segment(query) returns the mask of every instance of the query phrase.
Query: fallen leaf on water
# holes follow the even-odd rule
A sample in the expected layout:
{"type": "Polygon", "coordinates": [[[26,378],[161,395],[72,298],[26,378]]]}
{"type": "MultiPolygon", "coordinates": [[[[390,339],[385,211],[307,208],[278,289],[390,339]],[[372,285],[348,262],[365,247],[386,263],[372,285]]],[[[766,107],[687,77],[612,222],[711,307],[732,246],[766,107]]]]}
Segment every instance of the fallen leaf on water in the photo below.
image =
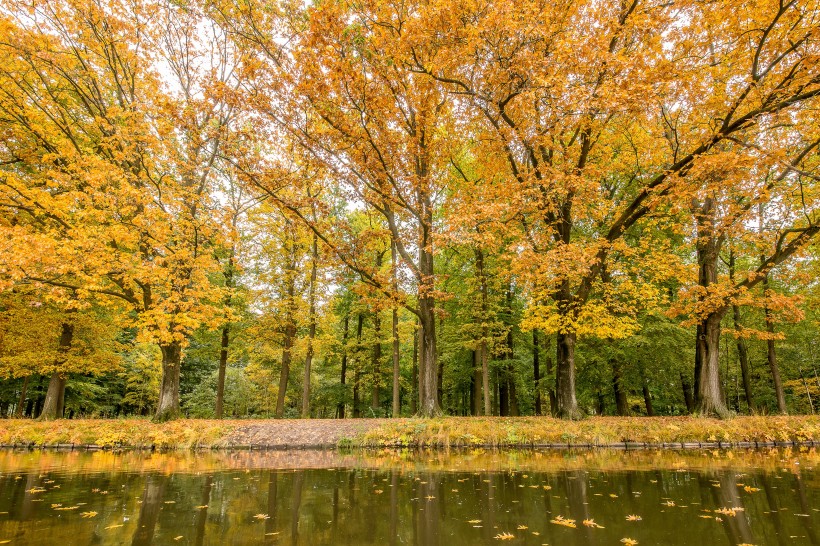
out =
{"type": "Polygon", "coordinates": [[[253,517],[258,520],[265,520],[270,518],[271,517],[267,514],[264,514],[260,513],[253,516],[253,517]]]}
{"type": "Polygon", "coordinates": [[[123,524],[113,524],[103,528],[106,530],[108,530],[116,528],[123,527],[123,524]]]}
{"type": "Polygon", "coordinates": [[[594,528],[604,528],[604,527],[595,522],[594,519],[586,519],[582,522],[585,526],[589,527],[594,528]]]}
{"type": "Polygon", "coordinates": [[[493,538],[500,540],[511,540],[515,538],[512,534],[506,532],[502,532],[497,535],[493,538]]]}
{"type": "Polygon", "coordinates": [[[91,518],[95,517],[98,513],[99,512],[93,511],[88,511],[86,512],[82,512],[81,515],[82,518],[91,518]]]}
{"type": "Polygon", "coordinates": [[[181,536],[174,537],[174,539],[172,540],[178,541],[183,538],[183,535],[179,535],[181,536]]]}
{"type": "Polygon", "coordinates": [[[623,538],[619,541],[623,543],[627,546],[634,546],[638,544],[638,541],[634,539],[628,538],[623,538]]]}
{"type": "Polygon", "coordinates": [[[468,523],[473,524],[481,523],[483,521],[481,520],[476,519],[474,520],[469,520],[468,523]]]}
{"type": "Polygon", "coordinates": [[[518,525],[517,528],[517,530],[524,530],[528,529],[528,526],[524,525],[518,525]]]}
{"type": "Polygon", "coordinates": [[[576,528],[575,520],[569,519],[563,518],[565,517],[558,515],[554,519],[550,520],[551,523],[571,528],[576,528]]]}
{"type": "Polygon", "coordinates": [[[626,520],[629,521],[641,521],[642,519],[642,517],[638,515],[631,514],[627,516],[626,515],[626,520]]]}
{"type": "Polygon", "coordinates": [[[196,506],[195,509],[207,509],[208,507],[208,505],[199,505],[201,506],[196,506]]]}

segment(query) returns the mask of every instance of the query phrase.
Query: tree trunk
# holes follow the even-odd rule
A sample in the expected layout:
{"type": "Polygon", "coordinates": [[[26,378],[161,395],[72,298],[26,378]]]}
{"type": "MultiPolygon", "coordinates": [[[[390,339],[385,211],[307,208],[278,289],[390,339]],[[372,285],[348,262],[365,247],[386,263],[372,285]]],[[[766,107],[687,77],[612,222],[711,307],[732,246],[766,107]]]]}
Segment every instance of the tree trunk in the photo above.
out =
{"type": "Polygon", "coordinates": [[[285,331],[280,376],[275,414],[275,418],[282,418],[284,414],[284,406],[289,377],[290,367],[292,360],[292,351],[296,334],[296,327],[289,316],[285,331]]]}
{"type": "Polygon", "coordinates": [[[535,397],[535,415],[540,416],[542,414],[540,386],[539,351],[539,344],[538,329],[533,329],[533,370],[535,397]]]}
{"type": "Polygon", "coordinates": [[[488,315],[488,286],[485,271],[485,264],[483,251],[480,248],[475,250],[477,275],[480,287],[481,299],[481,341],[479,349],[479,353],[481,361],[482,387],[483,405],[484,415],[490,416],[492,412],[490,389],[489,358],[489,345],[488,341],[489,333],[489,329],[487,323],[489,319],[488,315]]]}
{"type": "Polygon", "coordinates": [[[160,348],[162,355],[162,374],[160,396],[157,410],[153,420],[156,422],[162,422],[178,418],[180,415],[180,399],[179,395],[181,352],[182,348],[180,342],[173,342],[168,344],[160,344],[160,348]]]}
{"type": "Polygon", "coordinates": [[[625,416],[629,415],[629,410],[627,396],[623,383],[623,377],[621,365],[617,360],[613,359],[609,361],[612,369],[613,392],[615,400],[616,410],[616,415],[621,416],[625,416]]]}
{"type": "Polygon", "coordinates": [[[216,401],[215,408],[215,417],[220,420],[223,416],[224,394],[226,371],[228,354],[229,340],[229,325],[227,324],[222,327],[221,345],[217,383],[216,401]]]}
{"type": "MultiPolygon", "coordinates": [[[[545,358],[545,371],[547,376],[551,376],[553,372],[553,361],[550,352],[552,336],[545,336],[544,350],[545,358]]],[[[550,416],[557,416],[557,400],[556,393],[554,388],[548,388],[548,392],[550,407],[550,416]]]]}
{"type": "Polygon", "coordinates": [[[310,418],[310,386],[312,361],[314,356],[314,342],[317,328],[316,311],[316,290],[318,259],[318,236],[314,233],[313,235],[311,257],[311,268],[309,286],[309,325],[308,342],[305,361],[303,382],[302,405],[302,418],[310,418]]]}
{"type": "Polygon", "coordinates": [[[512,281],[510,281],[506,295],[507,310],[509,314],[509,329],[507,333],[507,340],[508,356],[509,362],[506,367],[506,371],[508,387],[509,405],[509,416],[519,416],[520,414],[516,390],[515,378],[515,367],[513,363],[514,357],[514,327],[513,292],[512,281]]]}
{"type": "Polygon", "coordinates": [[[418,363],[419,365],[419,327],[417,327],[414,332],[413,342],[412,365],[412,370],[414,391],[415,391],[411,397],[411,414],[416,416],[418,409],[420,398],[420,392],[418,387],[420,383],[418,363]]]}
{"type": "MultiPolygon", "coordinates": [[[[438,405],[443,408],[443,399],[444,391],[443,386],[444,364],[443,360],[440,355],[438,355],[437,362],[437,385],[436,389],[438,405]]],[[[444,321],[443,317],[439,319],[439,332],[444,332],[444,321]]]]}
{"type": "Polygon", "coordinates": [[[723,312],[709,314],[700,324],[700,333],[696,343],[700,362],[700,373],[698,379],[698,390],[696,394],[696,411],[700,414],[725,418],[729,416],[729,411],[724,402],[721,390],[719,371],[719,345],[723,312]]]}
{"type": "MultiPolygon", "coordinates": [[[[755,410],[755,406],[752,392],[750,372],[748,357],[748,351],[745,338],[737,337],[737,350],[741,373],[745,399],[750,413],[755,410]]],[[[740,321],[740,316],[739,309],[737,305],[732,306],[734,324],[735,330],[740,332],[742,328],[740,321]]]]}
{"type": "Polygon", "coordinates": [[[499,415],[503,417],[510,415],[509,385],[509,383],[505,373],[500,374],[499,389],[499,415]]]}
{"type": "Polygon", "coordinates": [[[64,410],[65,391],[67,379],[65,372],[61,369],[66,361],[72,344],[74,332],[74,328],[73,324],[63,322],[61,326],[61,331],[57,353],[55,357],[54,364],[55,371],[52,375],[46,395],[42,410],[39,416],[40,420],[50,420],[62,418],[64,410]]]}
{"type": "Polygon", "coordinates": [[[559,333],[556,337],[556,358],[557,362],[556,379],[557,416],[564,419],[577,419],[582,416],[577,404],[575,385],[575,355],[576,333],[559,333]]]}
{"type": "MultiPolygon", "coordinates": [[[[713,311],[703,318],[697,328],[695,375],[695,401],[696,411],[705,415],[713,415],[723,418],[730,416],[722,396],[719,369],[719,357],[721,322],[727,308],[713,311]]],[[[723,238],[715,233],[716,209],[714,200],[710,197],[705,199],[696,212],[697,234],[696,250],[698,263],[698,283],[708,295],[709,288],[717,282],[718,264],[723,238]]]]}
{"type": "Polygon", "coordinates": [[[434,301],[431,296],[425,296],[419,300],[419,308],[421,325],[420,346],[420,373],[419,378],[421,395],[419,412],[422,417],[432,417],[440,415],[441,411],[438,401],[438,371],[434,301]]]}
{"type": "Polygon", "coordinates": [[[686,378],[682,371],[680,374],[681,383],[684,399],[685,406],[688,413],[693,413],[695,408],[694,398],[693,396],[692,387],[686,378]]]}
{"type": "Polygon", "coordinates": [[[644,373],[641,374],[642,384],[642,390],[645,406],[647,412],[647,416],[654,416],[655,414],[648,382],[644,373]]]}
{"type": "MultiPolygon", "coordinates": [[[[770,369],[777,402],[778,412],[781,414],[787,414],[787,410],[784,391],[776,358],[775,341],[773,338],[775,332],[773,315],[767,303],[764,307],[764,313],[767,333],[770,335],[767,341],[767,359],[770,369]]],[[[763,281],[763,286],[764,296],[768,298],[769,283],[767,274],[763,281]]]]}
{"type": "MultiPolygon", "coordinates": [[[[225,382],[229,344],[229,335],[230,325],[226,323],[222,329],[221,343],[217,384],[217,388],[215,410],[215,417],[220,420],[223,416],[224,394],[225,382]]],[[[225,274],[225,285],[229,290],[233,285],[233,276],[235,248],[232,246],[225,274]]],[[[231,302],[231,297],[229,293],[225,300],[225,307],[229,306],[231,302]]]]}
{"type": "MultiPolygon", "coordinates": [[[[398,308],[393,308],[392,313],[392,361],[393,367],[392,390],[392,417],[399,417],[401,413],[400,386],[400,354],[399,323],[398,308]]],[[[398,293],[397,268],[398,260],[395,240],[391,240],[391,258],[393,266],[393,290],[398,293]]]]}
{"type": "MultiPolygon", "coordinates": [[[[348,359],[347,342],[349,331],[349,311],[347,311],[344,318],[343,335],[343,343],[341,365],[340,384],[343,388],[346,384],[346,376],[348,359]]],[[[345,419],[345,404],[343,400],[337,407],[337,415],[339,419],[345,419]]]]}
{"type": "Polygon", "coordinates": [[[359,397],[360,375],[360,363],[359,359],[362,347],[361,346],[361,341],[363,332],[364,316],[364,312],[359,312],[357,322],[357,335],[356,354],[357,358],[355,362],[354,373],[353,398],[353,417],[357,418],[361,417],[361,410],[359,397]]]}
{"type": "Polygon", "coordinates": [[[375,310],[373,318],[374,342],[372,350],[372,358],[371,362],[372,370],[372,378],[371,407],[374,412],[378,411],[380,407],[380,387],[381,371],[380,367],[382,355],[381,332],[381,320],[379,311],[375,310]]]}
{"type": "MultiPolygon", "coordinates": [[[[732,305],[732,311],[734,328],[737,334],[737,350],[745,397],[749,412],[753,413],[755,409],[753,398],[748,357],[748,351],[746,341],[740,334],[742,331],[742,327],[740,319],[740,311],[738,305],[732,305]]],[[[733,250],[730,250],[729,261],[729,273],[730,279],[734,284],[735,264],[735,255],[733,250]]]]}
{"type": "Polygon", "coordinates": [[[481,415],[482,392],[482,388],[481,384],[482,380],[482,376],[480,364],[480,357],[479,350],[472,350],[471,352],[473,373],[471,379],[471,394],[470,398],[471,406],[471,415],[476,416],[481,415]]]}
{"type": "Polygon", "coordinates": [[[28,385],[31,376],[25,376],[22,383],[20,394],[17,405],[15,409],[14,416],[16,418],[23,418],[27,393],[28,385]]]}

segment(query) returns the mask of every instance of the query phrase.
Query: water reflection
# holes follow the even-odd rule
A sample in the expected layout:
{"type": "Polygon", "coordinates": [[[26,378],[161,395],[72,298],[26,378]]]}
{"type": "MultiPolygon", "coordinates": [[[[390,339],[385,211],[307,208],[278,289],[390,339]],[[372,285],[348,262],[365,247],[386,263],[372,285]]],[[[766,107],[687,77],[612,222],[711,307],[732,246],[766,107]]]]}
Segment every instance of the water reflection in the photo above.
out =
{"type": "Polygon", "coordinates": [[[816,451],[771,450],[756,452],[480,452],[439,453],[385,452],[354,453],[302,452],[298,459],[291,453],[170,454],[122,453],[0,452],[0,543],[19,544],[272,544],[307,545],[412,544],[422,546],[454,546],[497,543],[583,545],[621,544],[622,539],[635,539],[640,544],[818,544],[817,524],[820,517],[820,480],[816,469],[820,456],[816,451]]]}

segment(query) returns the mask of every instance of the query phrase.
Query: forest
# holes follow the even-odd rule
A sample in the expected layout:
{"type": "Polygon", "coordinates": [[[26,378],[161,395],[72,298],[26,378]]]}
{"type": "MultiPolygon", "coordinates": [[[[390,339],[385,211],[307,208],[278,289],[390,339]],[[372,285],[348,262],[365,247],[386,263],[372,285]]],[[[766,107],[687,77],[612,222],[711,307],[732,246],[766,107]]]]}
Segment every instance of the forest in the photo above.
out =
{"type": "Polygon", "coordinates": [[[498,1],[389,0],[5,0],[0,8],[0,416],[42,418],[149,416],[158,421],[179,418],[330,418],[465,415],[550,415],[571,420],[591,415],[658,415],[813,414],[820,399],[818,324],[820,317],[820,0],[542,0],[498,1]]]}

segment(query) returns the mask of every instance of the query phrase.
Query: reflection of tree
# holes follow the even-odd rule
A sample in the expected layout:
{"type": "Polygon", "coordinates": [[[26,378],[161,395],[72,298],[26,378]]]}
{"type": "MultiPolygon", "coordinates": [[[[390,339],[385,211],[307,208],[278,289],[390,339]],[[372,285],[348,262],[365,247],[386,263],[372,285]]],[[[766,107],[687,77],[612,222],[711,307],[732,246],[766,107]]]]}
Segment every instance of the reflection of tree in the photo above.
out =
{"type": "MultiPolygon", "coordinates": [[[[795,481],[795,489],[798,495],[798,499],[800,504],[801,513],[811,515],[811,508],[808,502],[804,485],[801,477],[799,473],[795,471],[794,475],[795,481]]],[[[811,544],[815,545],[820,544],[812,522],[812,517],[801,517],[799,518],[806,529],[811,544]]]]}
{"type": "Polygon", "coordinates": [[[142,497],[142,502],[137,524],[137,528],[132,541],[132,546],[148,546],[152,544],[155,529],[162,506],[162,501],[168,480],[168,476],[162,475],[151,474],[147,476],[145,488],[142,497]]]}
{"type": "Polygon", "coordinates": [[[586,472],[580,470],[565,473],[565,481],[570,513],[570,518],[576,520],[579,528],[584,535],[583,544],[594,544],[597,542],[590,528],[581,524],[586,519],[590,519],[587,493],[586,472]]]}
{"type": "Polygon", "coordinates": [[[784,546],[786,543],[785,537],[779,510],[779,506],[773,488],[769,482],[768,475],[765,473],[760,473],[760,483],[762,484],[769,508],[769,516],[772,521],[779,544],[784,546]]]}
{"type": "MultiPolygon", "coordinates": [[[[741,510],[733,517],[722,516],[723,522],[723,526],[730,540],[734,544],[751,544],[755,543],[745,510],[741,510]]],[[[744,509],[743,504],[738,493],[736,481],[734,477],[734,473],[722,472],[719,476],[720,488],[711,488],[715,490],[715,494],[719,497],[719,505],[722,507],[744,509]]]]}
{"type": "Polygon", "coordinates": [[[210,502],[210,498],[213,480],[213,476],[208,475],[205,480],[200,505],[205,507],[198,511],[196,522],[196,531],[195,546],[202,546],[205,534],[205,526],[207,521],[208,507],[210,502]]]}
{"type": "Polygon", "coordinates": [[[439,483],[440,475],[436,473],[434,474],[426,474],[422,481],[418,482],[417,496],[418,498],[418,516],[416,520],[416,533],[417,537],[415,543],[424,546],[437,546],[439,542],[440,500],[438,497],[440,493],[439,483]]]}
{"type": "Polygon", "coordinates": [[[276,527],[277,517],[277,504],[278,482],[278,475],[276,471],[270,471],[269,474],[267,503],[267,512],[268,518],[265,522],[265,530],[266,536],[270,538],[271,542],[276,540],[276,536],[269,533],[273,533],[276,527]]]}
{"type": "Polygon", "coordinates": [[[398,474],[395,470],[391,472],[390,511],[390,545],[393,546],[397,543],[398,537],[398,474]]]}
{"type": "Polygon", "coordinates": [[[298,542],[298,533],[299,519],[302,497],[302,491],[304,482],[305,472],[304,470],[300,470],[295,473],[293,484],[293,492],[291,512],[291,544],[295,546],[298,542]]]}

